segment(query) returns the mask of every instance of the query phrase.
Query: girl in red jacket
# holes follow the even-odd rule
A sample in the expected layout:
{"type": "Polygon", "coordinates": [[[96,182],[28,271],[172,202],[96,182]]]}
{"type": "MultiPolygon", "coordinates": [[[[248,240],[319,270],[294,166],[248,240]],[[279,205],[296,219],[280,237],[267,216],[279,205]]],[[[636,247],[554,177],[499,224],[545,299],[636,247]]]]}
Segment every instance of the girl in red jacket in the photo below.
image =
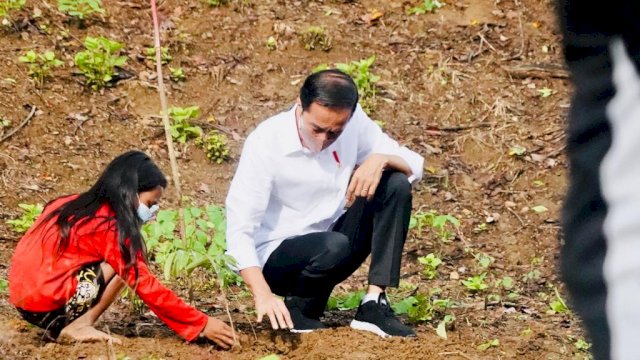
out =
{"type": "Polygon", "coordinates": [[[111,340],[119,344],[120,340],[95,329],[93,325],[126,285],[132,288],[156,315],[188,342],[201,335],[226,348],[234,344],[231,328],[225,323],[208,316],[185,303],[155,278],[147,268],[145,246],[140,231],[142,224],[153,217],[167,182],[163,174],[146,154],[136,151],[130,151],[115,158],[92,187],[85,193],[58,198],[49,203],[38,220],[19,242],[13,256],[9,277],[10,301],[27,321],[45,329],[53,337],[62,336],[81,341],[111,340]]]}

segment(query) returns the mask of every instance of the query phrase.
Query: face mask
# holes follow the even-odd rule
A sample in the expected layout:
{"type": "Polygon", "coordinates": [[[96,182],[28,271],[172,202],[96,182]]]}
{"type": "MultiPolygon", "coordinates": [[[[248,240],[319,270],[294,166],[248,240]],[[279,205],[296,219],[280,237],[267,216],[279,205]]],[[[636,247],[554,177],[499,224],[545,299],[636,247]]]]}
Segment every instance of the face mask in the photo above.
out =
{"type": "Polygon", "coordinates": [[[143,222],[147,222],[151,220],[154,216],[155,212],[159,211],[159,207],[157,204],[152,206],[150,209],[147,205],[140,201],[137,209],[137,213],[139,217],[143,222]]]}
{"type": "Polygon", "coordinates": [[[298,128],[300,136],[305,146],[311,153],[315,155],[319,153],[322,149],[323,145],[323,141],[315,138],[304,128],[303,123],[303,119],[300,114],[298,128]]]}

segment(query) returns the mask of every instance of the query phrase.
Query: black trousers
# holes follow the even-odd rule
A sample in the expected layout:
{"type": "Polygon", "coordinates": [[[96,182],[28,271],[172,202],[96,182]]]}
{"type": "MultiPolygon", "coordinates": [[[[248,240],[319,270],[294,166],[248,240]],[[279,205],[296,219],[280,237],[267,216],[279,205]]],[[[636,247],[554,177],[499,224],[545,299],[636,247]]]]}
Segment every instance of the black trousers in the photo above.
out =
{"type": "Polygon", "coordinates": [[[562,276],[571,295],[572,309],[581,317],[593,345],[592,350],[595,359],[636,359],[640,357],[636,344],[639,332],[637,301],[640,296],[638,284],[640,273],[637,268],[640,240],[637,217],[640,212],[640,203],[635,190],[640,179],[634,172],[639,166],[637,149],[629,146],[629,136],[636,138],[630,141],[638,145],[640,133],[634,126],[640,120],[636,109],[640,98],[635,90],[640,84],[636,75],[640,70],[640,43],[638,35],[640,20],[640,3],[633,1],[615,1],[604,8],[595,6],[595,2],[582,0],[558,0],[557,5],[562,30],[565,60],[571,72],[575,90],[569,115],[567,139],[567,153],[569,161],[569,188],[563,211],[563,237],[561,256],[562,276]],[[623,52],[619,51],[619,45],[624,45],[623,52]]]}
{"type": "Polygon", "coordinates": [[[305,315],[317,317],[322,313],[333,288],[357,270],[371,253],[371,262],[368,278],[369,285],[398,287],[402,253],[408,230],[411,208],[411,188],[406,176],[400,172],[384,172],[373,199],[369,202],[364,198],[358,198],[346,212],[336,222],[330,231],[313,233],[286,239],[270,256],[262,270],[267,282],[275,294],[310,299],[305,315]]]}

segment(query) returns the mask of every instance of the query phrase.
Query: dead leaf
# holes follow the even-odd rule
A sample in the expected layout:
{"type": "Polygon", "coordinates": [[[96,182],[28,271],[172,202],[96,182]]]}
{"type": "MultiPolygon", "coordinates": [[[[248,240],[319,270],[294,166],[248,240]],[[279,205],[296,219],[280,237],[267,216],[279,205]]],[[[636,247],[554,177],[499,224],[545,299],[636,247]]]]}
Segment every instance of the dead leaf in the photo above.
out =
{"type": "Polygon", "coordinates": [[[377,21],[378,20],[383,17],[384,13],[383,12],[379,10],[374,8],[369,11],[370,12],[366,14],[362,16],[361,15],[361,20],[365,22],[368,26],[370,26],[374,25],[377,21]]]}

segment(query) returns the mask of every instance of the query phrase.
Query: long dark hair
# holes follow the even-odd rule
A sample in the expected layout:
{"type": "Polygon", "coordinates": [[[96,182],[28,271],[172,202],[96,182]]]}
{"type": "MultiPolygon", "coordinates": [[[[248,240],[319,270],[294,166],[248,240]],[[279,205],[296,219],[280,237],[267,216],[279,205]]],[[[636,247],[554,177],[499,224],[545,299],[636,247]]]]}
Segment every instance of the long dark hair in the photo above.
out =
{"type": "Polygon", "coordinates": [[[135,278],[138,279],[138,269],[136,265],[136,257],[139,253],[146,261],[146,248],[140,231],[143,221],[137,216],[138,193],[154,189],[159,186],[166,188],[167,180],[161,171],[145,153],[138,151],[129,151],[118,156],[109,164],[92,187],[74,199],[66,203],[48,215],[47,221],[57,216],[56,224],[59,228],[60,238],[57,249],[59,256],[69,247],[71,230],[75,225],[79,226],[97,217],[96,213],[104,204],[108,204],[115,216],[103,218],[105,222],[117,229],[119,247],[126,270],[133,267],[135,272],[135,278]]]}

